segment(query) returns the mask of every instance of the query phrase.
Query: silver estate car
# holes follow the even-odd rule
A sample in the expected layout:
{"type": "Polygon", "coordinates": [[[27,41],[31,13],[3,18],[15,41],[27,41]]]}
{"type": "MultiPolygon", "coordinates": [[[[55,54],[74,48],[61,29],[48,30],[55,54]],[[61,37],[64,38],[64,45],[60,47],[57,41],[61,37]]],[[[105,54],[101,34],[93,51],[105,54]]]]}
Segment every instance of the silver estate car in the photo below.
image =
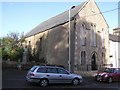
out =
{"type": "Polygon", "coordinates": [[[81,83],[82,83],[82,80],[83,82],[82,76],[76,74],[72,74],[68,72],[68,71],[63,68],[54,66],[33,66],[28,72],[26,77],[26,81],[31,82],[35,82],[40,84],[40,86],[45,87],[49,84],[54,83],[72,83],[73,85],[77,85],[81,83]]]}

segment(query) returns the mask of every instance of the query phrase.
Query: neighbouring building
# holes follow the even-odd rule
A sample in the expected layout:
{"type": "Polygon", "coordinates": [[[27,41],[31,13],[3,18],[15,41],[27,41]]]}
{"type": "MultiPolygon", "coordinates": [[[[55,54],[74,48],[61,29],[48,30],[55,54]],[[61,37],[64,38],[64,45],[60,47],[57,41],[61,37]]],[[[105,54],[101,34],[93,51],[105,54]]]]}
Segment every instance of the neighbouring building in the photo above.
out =
{"type": "Polygon", "coordinates": [[[111,63],[113,67],[120,67],[120,29],[114,29],[113,32],[114,33],[109,35],[110,45],[110,63],[111,63]],[[115,30],[115,31],[114,32],[114,30],[115,30]],[[113,36],[113,34],[114,34],[114,35],[113,36]]]}
{"type": "Polygon", "coordinates": [[[71,71],[78,70],[95,70],[100,69],[104,66],[106,66],[111,63],[109,63],[109,27],[99,8],[94,0],[89,0],[81,4],[70,9],[70,23],[69,20],[69,10],[66,11],[62,13],[43,22],[26,34],[26,45],[30,46],[32,51],[33,56],[35,56],[39,62],[43,62],[45,63],[58,65],[62,65],[66,68],[70,67],[69,66],[69,55],[70,57],[70,61],[71,71]],[[69,38],[70,40],[70,48],[69,45],[69,38]],[[70,30],[70,37],[69,34],[69,28],[70,30]],[[69,52],[69,48],[70,50],[70,55],[69,52]]]}
{"type": "Polygon", "coordinates": [[[120,28],[117,28],[113,29],[113,35],[115,35],[120,36],[120,28]]]}

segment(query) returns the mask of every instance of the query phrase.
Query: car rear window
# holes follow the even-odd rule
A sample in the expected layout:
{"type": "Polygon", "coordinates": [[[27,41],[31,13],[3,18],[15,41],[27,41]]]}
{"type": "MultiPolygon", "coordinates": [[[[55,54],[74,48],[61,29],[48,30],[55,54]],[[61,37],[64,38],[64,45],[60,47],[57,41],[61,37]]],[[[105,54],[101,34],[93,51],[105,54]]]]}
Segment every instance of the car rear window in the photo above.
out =
{"type": "Polygon", "coordinates": [[[34,71],[37,67],[38,66],[33,66],[30,70],[31,72],[35,72],[34,71]]]}

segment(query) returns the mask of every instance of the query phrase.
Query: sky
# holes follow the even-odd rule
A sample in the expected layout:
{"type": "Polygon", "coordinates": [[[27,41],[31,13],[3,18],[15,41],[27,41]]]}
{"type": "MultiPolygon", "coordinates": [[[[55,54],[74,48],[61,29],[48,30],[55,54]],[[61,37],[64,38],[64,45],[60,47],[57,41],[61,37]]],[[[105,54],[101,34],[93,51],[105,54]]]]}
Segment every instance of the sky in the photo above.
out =
{"type": "MultiPolygon", "coordinates": [[[[18,2],[10,1],[8,2],[2,2],[2,6],[0,2],[0,10],[2,14],[0,16],[0,20],[1,18],[2,22],[0,22],[0,37],[4,37],[11,32],[21,33],[25,32],[23,33],[25,34],[30,31],[42,22],[46,20],[63,12],[67,10],[73,5],[77,6],[78,5],[82,3],[80,2],[42,2],[27,2],[29,1],[23,2],[18,2]]],[[[118,10],[114,10],[116,11],[106,12],[108,13],[103,13],[103,15],[105,18],[109,26],[109,29],[110,33],[111,33],[113,29],[118,27],[118,10]]],[[[115,2],[96,2],[101,11],[102,12],[115,9],[118,8],[118,3],[117,1],[115,2]]]]}

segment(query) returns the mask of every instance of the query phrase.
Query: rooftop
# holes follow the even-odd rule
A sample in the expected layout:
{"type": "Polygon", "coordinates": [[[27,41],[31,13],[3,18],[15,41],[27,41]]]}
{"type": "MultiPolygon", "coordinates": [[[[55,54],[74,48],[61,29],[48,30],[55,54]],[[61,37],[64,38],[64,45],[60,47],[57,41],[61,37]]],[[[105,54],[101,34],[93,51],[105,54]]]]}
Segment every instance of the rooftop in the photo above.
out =
{"type": "Polygon", "coordinates": [[[113,41],[114,42],[120,42],[120,36],[115,35],[111,34],[109,34],[109,40],[113,41]]]}
{"type": "MultiPolygon", "coordinates": [[[[27,33],[25,37],[28,37],[39,33],[43,31],[45,31],[49,29],[53,28],[61,24],[63,24],[69,21],[69,10],[68,10],[64,12],[49,19],[43,22],[37,26],[29,32],[27,33]]],[[[79,5],[74,7],[75,8],[71,8],[71,14],[70,18],[72,19],[76,14],[77,16],[77,13],[79,13],[83,7],[88,1],[86,2],[84,2],[79,5]]]]}

